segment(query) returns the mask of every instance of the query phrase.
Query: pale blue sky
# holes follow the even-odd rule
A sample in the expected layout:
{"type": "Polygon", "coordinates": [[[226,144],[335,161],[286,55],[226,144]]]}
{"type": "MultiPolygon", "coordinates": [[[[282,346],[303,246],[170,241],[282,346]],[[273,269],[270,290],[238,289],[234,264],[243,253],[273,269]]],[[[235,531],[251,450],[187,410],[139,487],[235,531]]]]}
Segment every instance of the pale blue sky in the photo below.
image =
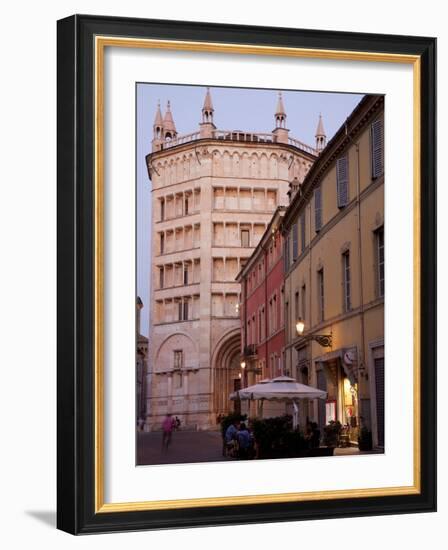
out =
{"type": "MultiPolygon", "coordinates": [[[[148,177],[144,157],[150,152],[155,112],[159,99],[164,114],[167,100],[171,100],[171,109],[178,134],[190,133],[198,130],[206,88],[201,86],[163,85],[159,84],[139,83],[137,87],[137,152],[136,156],[137,168],[137,292],[144,304],[142,315],[142,333],[148,336],[149,310],[150,246],[151,183],[148,177]]],[[[282,90],[284,104],[287,115],[286,125],[290,130],[290,136],[314,146],[319,113],[322,113],[324,125],[328,140],[332,137],[362,98],[363,94],[288,91],[282,90]]],[[[211,87],[211,92],[214,109],[214,122],[218,129],[269,132],[275,127],[274,116],[278,94],[278,90],[269,90],[211,87]]]]}

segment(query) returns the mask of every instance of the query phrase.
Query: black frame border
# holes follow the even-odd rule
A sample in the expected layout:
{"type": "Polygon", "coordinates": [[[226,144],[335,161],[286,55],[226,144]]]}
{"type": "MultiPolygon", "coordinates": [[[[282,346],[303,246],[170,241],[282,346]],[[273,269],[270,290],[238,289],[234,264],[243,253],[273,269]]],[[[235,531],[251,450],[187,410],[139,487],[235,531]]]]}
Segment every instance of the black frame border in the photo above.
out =
{"type": "Polygon", "coordinates": [[[436,42],[436,38],[264,27],[79,15],[57,21],[57,91],[58,95],[57,118],[57,200],[58,262],[57,314],[58,318],[57,355],[57,438],[57,528],[73,534],[301,520],[425,512],[436,511],[436,42]],[[414,55],[421,58],[421,322],[421,372],[421,494],[296,502],[253,504],[145,511],[95,513],[94,422],[95,415],[94,366],[94,233],[95,225],[94,194],[95,138],[94,115],[94,39],[96,35],[212,42],[414,55]]]}

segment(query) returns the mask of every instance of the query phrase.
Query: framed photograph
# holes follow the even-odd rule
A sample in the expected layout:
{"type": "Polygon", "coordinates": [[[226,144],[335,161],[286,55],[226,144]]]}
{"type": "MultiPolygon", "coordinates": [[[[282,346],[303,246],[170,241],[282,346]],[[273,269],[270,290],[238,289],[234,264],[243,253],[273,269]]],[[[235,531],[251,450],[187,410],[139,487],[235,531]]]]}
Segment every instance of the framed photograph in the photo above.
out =
{"type": "Polygon", "coordinates": [[[434,38],[75,15],[58,23],[58,528],[73,534],[313,519],[435,511],[436,505],[436,334],[435,115],[436,42],[434,38]]]}

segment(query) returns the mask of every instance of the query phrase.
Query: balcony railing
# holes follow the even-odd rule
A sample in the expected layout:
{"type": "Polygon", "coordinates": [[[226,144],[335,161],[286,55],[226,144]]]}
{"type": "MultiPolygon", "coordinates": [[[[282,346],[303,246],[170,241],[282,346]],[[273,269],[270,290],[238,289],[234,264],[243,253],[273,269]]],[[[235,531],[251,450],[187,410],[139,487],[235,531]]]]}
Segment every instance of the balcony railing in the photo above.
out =
{"type": "Polygon", "coordinates": [[[318,152],[315,148],[308,145],[294,138],[289,137],[291,138],[288,138],[288,143],[304,151],[314,155],[314,156],[318,156],[318,152]]]}
{"type": "Polygon", "coordinates": [[[172,147],[186,143],[200,139],[200,132],[196,132],[192,133],[179,136],[173,139],[163,141],[163,149],[167,149],[172,147]]]}
{"type": "Polygon", "coordinates": [[[243,354],[246,357],[252,357],[257,355],[256,345],[254,344],[250,344],[245,346],[244,345],[243,354]]]}
{"type": "MultiPolygon", "coordinates": [[[[255,132],[246,132],[235,130],[215,130],[212,139],[227,141],[232,141],[258,143],[278,143],[275,135],[271,133],[255,132]]],[[[198,140],[202,137],[199,131],[179,136],[173,139],[165,140],[162,144],[161,148],[164,150],[183,144],[198,140]]],[[[318,151],[314,148],[294,138],[290,137],[287,143],[305,152],[306,152],[318,157],[318,151]]]]}
{"type": "Polygon", "coordinates": [[[219,140],[236,141],[250,142],[261,143],[272,143],[275,141],[272,133],[251,133],[239,131],[229,130],[216,130],[214,133],[214,138],[219,140]]]}

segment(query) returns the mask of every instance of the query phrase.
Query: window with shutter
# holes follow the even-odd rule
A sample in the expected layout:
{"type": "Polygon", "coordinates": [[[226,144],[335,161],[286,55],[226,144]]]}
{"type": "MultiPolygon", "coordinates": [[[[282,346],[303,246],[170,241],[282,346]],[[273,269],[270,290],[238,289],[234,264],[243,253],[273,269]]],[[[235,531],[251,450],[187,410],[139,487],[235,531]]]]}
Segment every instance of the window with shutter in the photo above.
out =
{"type": "Polygon", "coordinates": [[[382,227],[375,232],[376,243],[377,269],[377,293],[379,297],[384,297],[385,278],[384,259],[384,228],[382,227]]]}
{"type": "Polygon", "coordinates": [[[315,189],[314,194],[315,217],[315,230],[316,232],[320,231],[320,230],[322,226],[322,202],[321,187],[319,186],[315,189]]]}
{"type": "Polygon", "coordinates": [[[380,358],[375,358],[374,361],[375,379],[376,401],[377,430],[378,446],[384,446],[384,434],[385,430],[384,413],[385,408],[384,389],[384,357],[380,358]]]}
{"type": "Polygon", "coordinates": [[[285,240],[284,241],[284,271],[286,272],[289,268],[289,236],[286,236],[285,240]]]}
{"type": "Polygon", "coordinates": [[[317,271],[317,276],[318,310],[318,316],[319,322],[324,321],[325,315],[325,308],[324,285],[324,272],[323,268],[317,271]]]}
{"type": "Polygon", "coordinates": [[[372,178],[377,178],[383,174],[384,158],[384,145],[383,124],[382,120],[378,120],[373,122],[371,126],[371,146],[372,168],[372,178]]]}
{"type": "Polygon", "coordinates": [[[348,191],[348,157],[346,156],[337,160],[337,195],[338,207],[341,208],[347,205],[349,200],[348,191]]]}
{"type": "Polygon", "coordinates": [[[293,250],[293,254],[292,258],[294,262],[297,259],[298,255],[298,225],[296,222],[293,226],[292,230],[293,250]]]}
{"type": "Polygon", "coordinates": [[[295,318],[297,321],[300,317],[299,306],[299,293],[298,290],[295,294],[295,318]]]}
{"type": "Polygon", "coordinates": [[[343,279],[344,311],[347,312],[351,310],[351,284],[350,261],[350,254],[348,250],[342,255],[343,267],[343,279]]]}
{"type": "Polygon", "coordinates": [[[302,303],[301,306],[301,317],[304,322],[306,321],[306,285],[302,285],[301,294],[302,303]]]}
{"type": "Polygon", "coordinates": [[[305,223],[305,212],[303,212],[301,216],[300,222],[301,228],[301,252],[303,253],[305,249],[306,243],[305,223]]]}

